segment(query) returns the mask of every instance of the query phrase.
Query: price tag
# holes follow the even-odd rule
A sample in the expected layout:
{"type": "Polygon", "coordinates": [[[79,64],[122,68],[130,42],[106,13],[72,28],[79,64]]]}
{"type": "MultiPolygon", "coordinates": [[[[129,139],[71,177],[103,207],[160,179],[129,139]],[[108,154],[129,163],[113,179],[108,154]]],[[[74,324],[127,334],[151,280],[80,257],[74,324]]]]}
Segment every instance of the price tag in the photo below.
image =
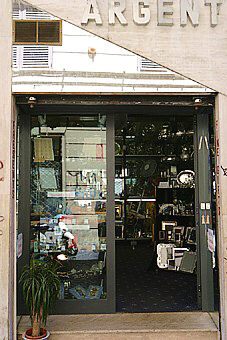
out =
{"type": "Polygon", "coordinates": [[[209,210],[210,210],[210,203],[206,203],[206,209],[209,210]]]}
{"type": "Polygon", "coordinates": [[[206,208],[206,207],[205,203],[201,203],[201,210],[205,210],[206,208]]]}

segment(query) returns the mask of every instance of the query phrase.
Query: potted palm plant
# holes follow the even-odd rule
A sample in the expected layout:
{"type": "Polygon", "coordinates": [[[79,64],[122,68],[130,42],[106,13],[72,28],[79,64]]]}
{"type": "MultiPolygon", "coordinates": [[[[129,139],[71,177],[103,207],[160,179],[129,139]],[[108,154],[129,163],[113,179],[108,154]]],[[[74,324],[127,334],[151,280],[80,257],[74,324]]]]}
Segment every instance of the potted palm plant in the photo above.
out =
{"type": "Polygon", "coordinates": [[[32,258],[30,262],[30,266],[25,268],[20,278],[20,283],[22,287],[24,299],[28,307],[29,313],[31,320],[31,328],[25,332],[22,339],[48,339],[50,333],[45,329],[47,318],[50,312],[50,310],[55,301],[59,298],[60,286],[60,280],[57,274],[58,263],[51,260],[46,261],[42,261],[32,258]]]}

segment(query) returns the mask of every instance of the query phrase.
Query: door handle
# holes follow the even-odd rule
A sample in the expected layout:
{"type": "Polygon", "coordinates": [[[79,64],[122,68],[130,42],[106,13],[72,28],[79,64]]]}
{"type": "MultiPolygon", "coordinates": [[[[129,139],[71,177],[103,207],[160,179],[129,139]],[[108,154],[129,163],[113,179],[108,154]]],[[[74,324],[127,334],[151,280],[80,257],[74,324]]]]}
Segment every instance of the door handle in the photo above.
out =
{"type": "Polygon", "coordinates": [[[209,149],[208,140],[207,136],[201,136],[199,142],[199,149],[200,151],[202,147],[202,143],[204,137],[205,144],[208,151],[209,149]]]}

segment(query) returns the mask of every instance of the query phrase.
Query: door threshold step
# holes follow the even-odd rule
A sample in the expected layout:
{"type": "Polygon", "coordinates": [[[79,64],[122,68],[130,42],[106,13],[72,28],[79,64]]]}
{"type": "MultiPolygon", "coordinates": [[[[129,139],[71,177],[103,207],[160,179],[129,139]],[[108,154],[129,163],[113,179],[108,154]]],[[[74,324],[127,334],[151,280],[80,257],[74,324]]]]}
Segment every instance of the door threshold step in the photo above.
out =
{"type": "MultiPolygon", "coordinates": [[[[107,314],[55,315],[49,316],[47,327],[51,334],[50,340],[114,340],[171,340],[218,340],[219,334],[217,327],[208,313],[202,312],[179,312],[177,313],[125,313],[107,314]]],[[[23,316],[18,327],[18,340],[22,339],[21,334],[30,327],[30,320],[28,316],[23,316]]]]}

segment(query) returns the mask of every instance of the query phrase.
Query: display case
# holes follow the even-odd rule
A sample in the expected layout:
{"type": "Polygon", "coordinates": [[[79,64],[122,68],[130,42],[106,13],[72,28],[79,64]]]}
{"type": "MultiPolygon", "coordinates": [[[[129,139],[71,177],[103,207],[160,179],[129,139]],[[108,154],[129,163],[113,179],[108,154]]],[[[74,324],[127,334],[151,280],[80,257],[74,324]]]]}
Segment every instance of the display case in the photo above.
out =
{"type": "Polygon", "coordinates": [[[106,257],[107,247],[106,228],[102,228],[106,223],[107,178],[106,169],[106,126],[100,126],[99,116],[87,117],[86,123],[80,121],[78,117],[73,117],[72,127],[68,127],[69,121],[61,121],[61,125],[56,127],[51,119],[45,122],[44,126],[40,126],[40,117],[33,117],[31,136],[32,140],[31,187],[31,218],[30,255],[43,261],[50,257],[60,264],[58,274],[61,280],[61,299],[106,299],[107,292],[106,277],[106,257]]]}
{"type": "MultiPolygon", "coordinates": [[[[192,187],[187,187],[163,188],[157,187],[157,219],[158,233],[157,238],[159,241],[174,242],[180,243],[181,246],[188,244],[192,244],[192,240],[191,231],[195,226],[194,198],[195,192],[194,194],[195,189],[192,187]],[[168,236],[167,227],[169,228],[169,234],[172,230],[172,237],[168,236]],[[178,228],[182,231],[176,230],[178,228]]],[[[194,240],[194,244],[197,242],[194,240]]]]}

